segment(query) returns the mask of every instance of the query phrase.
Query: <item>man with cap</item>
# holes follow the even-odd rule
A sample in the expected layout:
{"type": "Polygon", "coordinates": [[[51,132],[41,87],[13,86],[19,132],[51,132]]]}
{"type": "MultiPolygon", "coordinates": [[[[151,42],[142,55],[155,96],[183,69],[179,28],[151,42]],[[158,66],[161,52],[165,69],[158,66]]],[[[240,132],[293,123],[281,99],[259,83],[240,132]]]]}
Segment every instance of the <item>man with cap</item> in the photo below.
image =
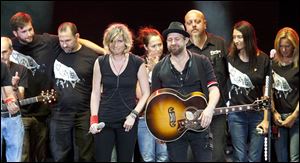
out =
{"type": "Polygon", "coordinates": [[[179,162],[183,162],[187,161],[187,153],[188,145],[190,145],[196,161],[203,162],[212,161],[212,141],[209,130],[209,127],[213,116],[215,107],[219,101],[220,95],[218,84],[212,65],[208,57],[193,53],[186,49],[186,46],[189,41],[189,34],[186,32],[183,24],[179,22],[171,22],[168,28],[162,32],[167,43],[167,47],[170,54],[163,59],[154,67],[152,77],[152,92],[162,88],[170,88],[175,90],[182,95],[188,95],[194,92],[203,92],[208,101],[207,106],[203,106],[204,109],[200,115],[192,118],[193,120],[198,119],[200,123],[199,124],[201,128],[208,128],[208,129],[199,132],[188,130],[180,137],[176,140],[167,142],[168,153],[171,161],[179,162]]]}

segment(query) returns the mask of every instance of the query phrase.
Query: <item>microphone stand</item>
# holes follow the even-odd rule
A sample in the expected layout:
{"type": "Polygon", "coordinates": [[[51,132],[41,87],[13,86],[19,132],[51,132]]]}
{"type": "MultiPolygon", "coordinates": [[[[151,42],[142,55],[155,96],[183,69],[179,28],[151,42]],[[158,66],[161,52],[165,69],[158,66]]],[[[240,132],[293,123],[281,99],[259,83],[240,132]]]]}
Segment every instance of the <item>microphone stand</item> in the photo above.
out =
{"type": "Polygon", "coordinates": [[[264,148],[265,154],[264,152],[265,160],[268,160],[268,162],[271,162],[271,141],[272,129],[271,131],[272,125],[272,98],[273,100],[272,91],[273,76],[272,69],[272,58],[270,58],[269,71],[269,78],[265,86],[269,88],[267,93],[268,93],[268,112],[268,116],[269,124],[267,137],[265,137],[264,144],[264,148]]]}

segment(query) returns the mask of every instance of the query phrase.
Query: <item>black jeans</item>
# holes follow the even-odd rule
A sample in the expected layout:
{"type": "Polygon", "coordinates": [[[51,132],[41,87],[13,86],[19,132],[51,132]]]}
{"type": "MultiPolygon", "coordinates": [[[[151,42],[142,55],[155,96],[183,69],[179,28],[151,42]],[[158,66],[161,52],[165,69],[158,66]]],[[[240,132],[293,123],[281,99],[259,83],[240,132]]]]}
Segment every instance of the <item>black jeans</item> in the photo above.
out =
{"type": "Polygon", "coordinates": [[[50,147],[53,158],[55,162],[63,162],[67,161],[72,162],[90,162],[94,161],[93,157],[94,153],[93,146],[93,138],[91,134],[88,134],[89,128],[89,123],[90,111],[79,113],[64,113],[53,111],[51,116],[50,123],[50,147]]]}
{"type": "Polygon", "coordinates": [[[138,119],[136,119],[135,123],[132,128],[129,132],[125,132],[125,128],[123,128],[123,122],[111,123],[107,123],[100,133],[94,135],[95,147],[95,157],[97,162],[110,162],[111,160],[112,150],[115,144],[116,148],[117,156],[117,162],[132,162],[134,151],[135,145],[137,141],[137,133],[138,119]]]}
{"type": "Polygon", "coordinates": [[[49,150],[49,133],[47,123],[47,117],[22,117],[23,122],[25,131],[24,134],[22,157],[21,162],[45,162],[46,160],[49,155],[47,154],[49,150]]]}
{"type": "Polygon", "coordinates": [[[202,132],[187,131],[182,137],[175,141],[167,143],[167,148],[169,156],[170,161],[173,162],[186,162],[188,161],[187,154],[188,144],[189,146],[190,144],[193,155],[194,161],[199,162],[208,162],[212,161],[212,147],[213,149],[212,141],[212,137],[209,133],[209,129],[208,129],[202,132]]]}
{"type": "Polygon", "coordinates": [[[213,117],[210,127],[211,127],[211,131],[213,136],[213,152],[212,156],[213,158],[213,162],[226,162],[225,155],[225,149],[227,144],[226,139],[227,141],[227,136],[226,132],[227,128],[226,119],[226,115],[218,115],[213,117]]]}

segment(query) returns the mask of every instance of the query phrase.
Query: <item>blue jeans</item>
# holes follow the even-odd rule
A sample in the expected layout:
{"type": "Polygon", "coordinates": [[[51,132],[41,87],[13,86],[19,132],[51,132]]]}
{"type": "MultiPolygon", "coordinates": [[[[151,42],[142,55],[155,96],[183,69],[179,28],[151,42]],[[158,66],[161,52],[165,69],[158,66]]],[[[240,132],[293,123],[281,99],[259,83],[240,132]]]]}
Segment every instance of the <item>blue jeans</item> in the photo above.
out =
{"type": "Polygon", "coordinates": [[[138,142],[141,155],[145,163],[146,162],[166,162],[168,161],[168,157],[167,148],[166,144],[162,144],[158,143],[154,137],[151,134],[147,128],[146,123],[144,118],[140,119],[139,118],[138,131],[138,142]]]}
{"type": "Polygon", "coordinates": [[[233,148],[233,161],[236,162],[260,162],[261,160],[262,153],[264,142],[264,136],[257,133],[256,128],[259,123],[263,120],[263,112],[248,111],[248,112],[229,113],[228,116],[229,131],[231,135],[231,137],[233,148]]]}
{"type": "MultiPolygon", "coordinates": [[[[278,162],[299,162],[299,116],[298,118],[292,127],[293,128],[279,127],[279,137],[276,141],[275,139],[275,148],[278,162]]],[[[281,114],[282,121],[283,120],[284,120],[291,114],[281,114]]]]}
{"type": "MultiPolygon", "coordinates": [[[[22,150],[23,144],[24,128],[23,123],[21,117],[21,115],[17,115],[19,116],[8,118],[2,118],[1,116],[1,152],[2,150],[2,141],[4,137],[6,144],[6,158],[7,162],[21,162],[22,150]]],[[[1,158],[2,156],[2,151],[1,153],[1,158]]]]}

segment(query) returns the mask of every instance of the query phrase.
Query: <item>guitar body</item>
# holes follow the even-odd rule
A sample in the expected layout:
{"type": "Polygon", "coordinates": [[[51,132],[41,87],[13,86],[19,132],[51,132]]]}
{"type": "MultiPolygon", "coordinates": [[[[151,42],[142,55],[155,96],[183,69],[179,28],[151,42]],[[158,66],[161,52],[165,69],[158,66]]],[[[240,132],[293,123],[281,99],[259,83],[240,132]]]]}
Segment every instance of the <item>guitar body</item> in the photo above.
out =
{"type": "Polygon", "coordinates": [[[165,88],[155,91],[149,98],[146,107],[145,113],[146,123],[149,130],[155,138],[168,142],[178,140],[187,130],[202,131],[206,129],[200,126],[200,122],[201,121],[197,120],[203,109],[205,109],[207,102],[203,93],[199,92],[194,92],[186,96],[181,95],[180,93],[172,89],[165,88]]]}
{"type": "MultiPolygon", "coordinates": [[[[193,92],[188,95],[182,95],[174,89],[163,88],[156,91],[152,93],[147,102],[146,107],[145,113],[146,123],[149,130],[152,135],[158,139],[168,142],[174,141],[178,139],[188,130],[192,130],[198,132],[205,130],[206,128],[201,127],[200,122],[198,119],[202,112],[207,106],[207,101],[204,94],[200,92],[193,92]]],[[[231,112],[237,112],[248,111],[252,110],[259,111],[263,109],[269,109],[270,104],[268,99],[255,100],[252,104],[237,105],[235,106],[224,107],[214,108],[214,115],[227,114],[231,112]]]]}

